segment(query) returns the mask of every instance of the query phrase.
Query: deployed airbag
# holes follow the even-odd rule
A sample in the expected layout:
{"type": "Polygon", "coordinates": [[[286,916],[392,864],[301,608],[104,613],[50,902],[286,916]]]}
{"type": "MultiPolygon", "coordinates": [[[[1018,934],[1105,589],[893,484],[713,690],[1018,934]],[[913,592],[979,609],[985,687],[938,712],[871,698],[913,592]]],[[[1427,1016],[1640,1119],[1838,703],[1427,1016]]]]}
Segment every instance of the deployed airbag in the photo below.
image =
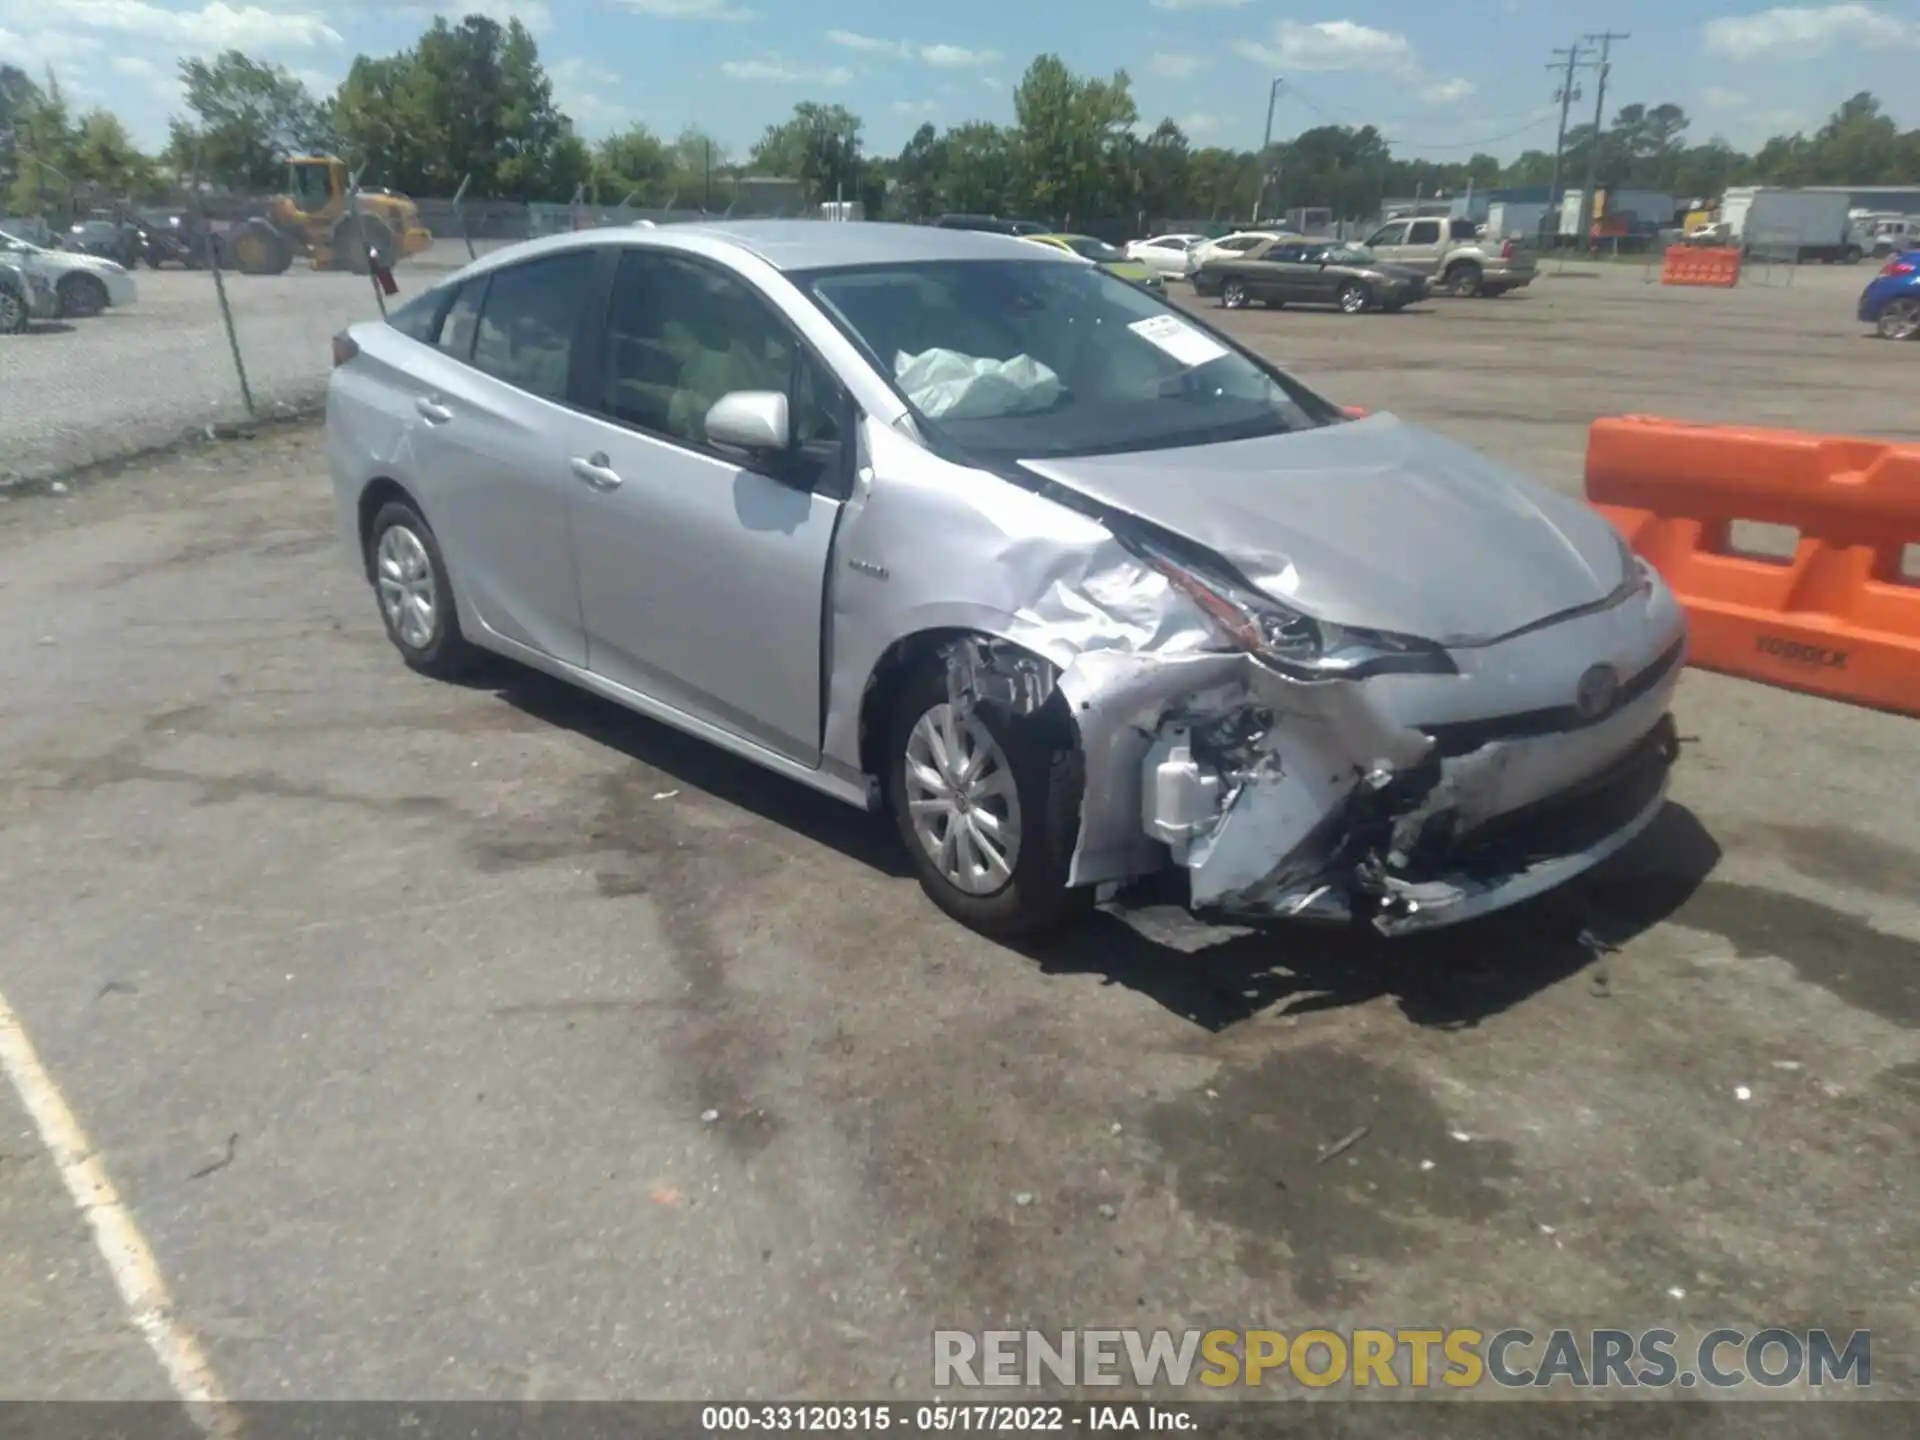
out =
{"type": "Polygon", "coordinates": [[[896,354],[895,377],[912,404],[928,418],[971,419],[1020,414],[1044,409],[1053,404],[1064,389],[1057,373],[1024,353],[1004,361],[966,355],[952,350],[933,348],[916,355],[896,354]]]}

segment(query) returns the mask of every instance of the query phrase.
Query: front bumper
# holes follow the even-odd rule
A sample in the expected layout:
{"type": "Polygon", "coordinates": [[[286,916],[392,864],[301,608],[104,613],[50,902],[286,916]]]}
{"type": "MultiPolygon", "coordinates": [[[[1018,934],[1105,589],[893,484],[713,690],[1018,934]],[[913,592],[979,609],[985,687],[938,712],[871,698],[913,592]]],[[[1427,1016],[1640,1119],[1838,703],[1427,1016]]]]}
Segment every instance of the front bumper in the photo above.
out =
{"type": "Polygon", "coordinates": [[[107,290],[109,305],[115,308],[129,306],[136,303],[138,294],[137,285],[131,273],[116,274],[108,272],[99,274],[107,290]]]}
{"type": "Polygon", "coordinates": [[[409,256],[420,253],[430,248],[434,243],[435,238],[432,231],[422,226],[409,226],[400,233],[400,254],[409,256]]]}

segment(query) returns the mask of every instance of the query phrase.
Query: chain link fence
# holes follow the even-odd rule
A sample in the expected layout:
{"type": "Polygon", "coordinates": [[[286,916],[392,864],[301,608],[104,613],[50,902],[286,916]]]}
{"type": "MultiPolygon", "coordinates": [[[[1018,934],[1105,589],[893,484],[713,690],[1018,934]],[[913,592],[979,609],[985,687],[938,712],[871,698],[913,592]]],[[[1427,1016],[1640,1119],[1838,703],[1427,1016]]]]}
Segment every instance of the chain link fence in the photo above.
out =
{"type": "MultiPolygon", "coordinates": [[[[723,217],[699,210],[589,204],[529,205],[452,197],[411,197],[432,240],[416,253],[397,257],[391,271],[398,293],[383,297],[370,274],[315,264],[298,252],[280,274],[245,273],[235,246],[244,215],[258,209],[231,200],[142,215],[149,231],[164,227],[164,244],[121,258],[128,262],[121,274],[47,244],[59,236],[26,220],[0,220],[0,233],[17,237],[10,258],[39,267],[61,285],[64,314],[37,317],[23,334],[0,335],[0,490],[56,482],[61,474],[201,438],[216,438],[262,423],[316,413],[323,406],[334,334],[444,280],[476,257],[532,237],[646,220],[660,225],[723,217]],[[84,313],[103,297],[109,302],[95,314],[84,313]]],[[[733,206],[732,219],[779,214],[784,207],[733,206]]]]}

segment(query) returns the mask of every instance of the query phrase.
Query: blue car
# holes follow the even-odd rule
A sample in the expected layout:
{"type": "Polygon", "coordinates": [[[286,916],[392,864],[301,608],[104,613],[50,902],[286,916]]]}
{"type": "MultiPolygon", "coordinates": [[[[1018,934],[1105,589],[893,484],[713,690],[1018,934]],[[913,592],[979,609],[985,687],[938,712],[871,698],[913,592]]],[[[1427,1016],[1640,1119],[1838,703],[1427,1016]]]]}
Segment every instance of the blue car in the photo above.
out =
{"type": "Polygon", "coordinates": [[[1881,336],[1889,339],[1910,340],[1920,336],[1920,250],[1910,250],[1892,258],[1861,294],[1857,315],[1861,322],[1874,325],[1881,336]]]}

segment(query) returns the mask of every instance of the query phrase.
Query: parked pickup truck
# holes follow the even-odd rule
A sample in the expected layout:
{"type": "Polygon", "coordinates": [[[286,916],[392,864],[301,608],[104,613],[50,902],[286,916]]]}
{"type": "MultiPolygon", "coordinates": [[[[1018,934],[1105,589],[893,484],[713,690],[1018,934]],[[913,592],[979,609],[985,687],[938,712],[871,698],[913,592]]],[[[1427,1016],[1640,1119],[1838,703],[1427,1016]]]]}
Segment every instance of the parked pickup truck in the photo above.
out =
{"type": "Polygon", "coordinates": [[[1363,243],[1379,260],[1419,270],[1429,278],[1432,288],[1461,296],[1494,296],[1531,284],[1537,272],[1537,256],[1531,244],[1513,237],[1503,240],[1482,236],[1481,227],[1471,220],[1427,217],[1393,220],[1376,231],[1363,243]]]}

